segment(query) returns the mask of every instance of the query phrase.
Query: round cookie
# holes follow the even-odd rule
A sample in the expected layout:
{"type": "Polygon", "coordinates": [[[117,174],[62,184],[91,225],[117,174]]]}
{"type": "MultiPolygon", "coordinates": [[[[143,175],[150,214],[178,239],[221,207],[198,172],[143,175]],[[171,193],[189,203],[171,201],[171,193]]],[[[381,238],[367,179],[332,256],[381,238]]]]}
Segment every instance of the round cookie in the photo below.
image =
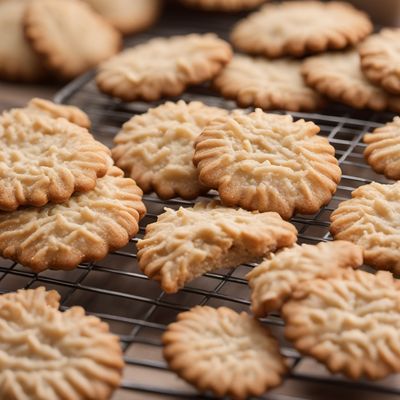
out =
{"type": "Polygon", "coordinates": [[[363,141],[367,146],[364,152],[364,155],[368,163],[376,172],[384,174],[388,179],[400,180],[400,117],[395,117],[392,122],[390,122],[381,127],[377,128],[371,133],[364,135],[363,141]]]}
{"type": "Polygon", "coordinates": [[[68,105],[56,104],[48,100],[43,99],[39,98],[34,98],[27,104],[26,110],[32,111],[44,114],[54,118],[64,118],[71,122],[84,128],[89,129],[91,125],[91,122],[88,115],[77,107],[68,105]]]}
{"type": "Polygon", "coordinates": [[[198,173],[192,162],[194,151],[194,142],[204,127],[208,125],[213,119],[227,115],[228,111],[215,107],[210,107],[200,102],[194,102],[186,103],[182,99],[176,103],[168,102],[150,110],[143,114],[135,116],[125,123],[122,129],[114,139],[115,146],[112,150],[112,154],[117,166],[124,170],[127,174],[135,180],[145,193],[155,191],[160,198],[167,199],[177,196],[187,199],[193,199],[209,190],[198,182],[198,173]]]}
{"type": "Polygon", "coordinates": [[[101,64],[96,77],[97,86],[103,92],[126,101],[132,101],[138,99],[149,101],[157,100],[164,96],[177,96],[183,93],[187,86],[204,82],[214,77],[232,57],[232,52],[229,44],[219,38],[214,34],[190,34],[185,36],[174,36],[167,38],[156,38],[132,48],[125,50],[120,54],[101,64]]]}
{"type": "Polygon", "coordinates": [[[87,3],[97,12],[101,15],[117,29],[124,34],[132,34],[148,28],[157,20],[160,11],[161,5],[159,0],[93,0],[83,0],[87,3]]]}
{"type": "Polygon", "coordinates": [[[347,3],[333,1],[329,2],[311,1],[292,1],[280,3],[267,4],[259,11],[252,14],[238,23],[234,28],[231,35],[231,40],[235,47],[242,51],[254,54],[259,54],[271,58],[286,56],[303,56],[307,54],[323,52],[329,49],[341,49],[359,42],[372,32],[373,27],[367,15],[347,3]]]}
{"type": "Polygon", "coordinates": [[[398,218],[400,211],[400,182],[386,185],[374,182],[367,185],[361,186],[352,192],[352,199],[340,203],[338,207],[331,215],[331,232],[335,239],[350,241],[362,247],[364,252],[364,262],[378,269],[387,269],[400,274],[400,224],[398,218]]]}
{"type": "Polygon", "coordinates": [[[198,203],[192,208],[181,208],[177,211],[167,208],[165,212],[159,216],[157,222],[147,226],[143,240],[139,240],[137,245],[139,266],[147,276],[161,282],[162,289],[168,293],[174,293],[184,286],[184,284],[207,272],[222,268],[235,267],[243,263],[256,261],[270,252],[286,246],[291,246],[296,241],[297,232],[294,226],[284,220],[276,213],[260,213],[224,207],[217,202],[198,203]]]}
{"type": "Polygon", "coordinates": [[[81,192],[90,191],[95,187],[97,178],[104,176],[107,171],[110,155],[109,149],[95,140],[87,130],[72,123],[63,118],[56,118],[28,109],[14,109],[3,113],[0,117],[0,209],[7,211],[15,210],[19,205],[27,205],[42,206],[49,202],[61,203],[69,199],[74,192],[81,192]]]}
{"type": "Polygon", "coordinates": [[[2,361],[0,368],[0,399],[5,400],[43,400],[47,399],[58,400],[72,399],[77,400],[107,400],[120,383],[124,362],[118,337],[109,332],[109,326],[96,317],[85,315],[84,309],[77,306],[70,308],[64,312],[59,311],[60,295],[55,291],[46,291],[43,286],[35,289],[21,290],[15,293],[8,293],[0,296],[0,323],[2,327],[0,357],[2,361]]]}
{"type": "Polygon", "coordinates": [[[309,355],[324,363],[332,373],[342,373],[353,380],[365,377],[372,379],[381,379],[392,373],[400,372],[400,286],[390,273],[381,271],[375,275],[360,270],[356,271],[349,269],[338,277],[308,281],[302,283],[283,307],[282,312],[285,322],[285,336],[294,343],[295,348],[304,354],[309,355]]]}
{"type": "Polygon", "coordinates": [[[145,215],[145,207],[141,200],[142,193],[133,180],[123,177],[123,172],[116,167],[110,167],[106,175],[98,180],[95,188],[87,193],[78,194],[61,204],[49,204],[41,208],[30,207],[8,213],[0,213],[0,253],[3,257],[11,259],[38,272],[48,269],[63,269],[68,270],[76,267],[80,262],[93,261],[104,258],[109,252],[125,246],[128,242],[138,231],[138,221],[145,215]]]}
{"type": "Polygon", "coordinates": [[[88,5],[78,0],[36,0],[28,3],[24,19],[26,36],[37,53],[41,55],[48,67],[56,72],[62,77],[68,79],[75,77],[95,66],[100,62],[114,55],[119,49],[121,45],[121,37],[118,31],[99,15],[90,9],[88,5]]]}
{"type": "Polygon", "coordinates": [[[178,320],[168,326],[167,331],[163,334],[164,354],[170,368],[180,376],[203,392],[210,390],[219,398],[227,396],[239,400],[261,395],[266,391],[280,384],[283,376],[287,371],[286,361],[280,353],[279,344],[266,327],[262,326],[258,321],[244,312],[239,314],[226,307],[215,308],[197,306],[189,311],[178,314],[178,320]]]}
{"type": "Polygon", "coordinates": [[[45,70],[38,55],[34,51],[29,43],[25,38],[23,26],[23,16],[28,2],[20,0],[4,0],[0,2],[0,35],[3,39],[0,42],[0,79],[31,82],[40,80],[44,78],[46,74],[45,70]]]}
{"type": "Polygon", "coordinates": [[[222,202],[228,206],[239,206],[249,210],[274,211],[280,214],[283,218],[288,219],[295,213],[313,214],[330,201],[340,179],[341,171],[334,156],[335,151],[326,138],[316,136],[320,129],[314,123],[301,120],[294,122],[290,115],[265,114],[260,108],[249,114],[237,112],[204,129],[197,141],[193,160],[199,171],[199,179],[202,184],[218,190],[222,202]]]}
{"type": "Polygon", "coordinates": [[[331,242],[322,242],[316,245],[309,245],[305,244],[286,249],[276,254],[271,254],[269,258],[252,270],[247,276],[251,290],[252,312],[258,317],[263,317],[272,311],[278,311],[296,288],[301,286],[303,282],[318,278],[325,279],[342,273],[347,268],[359,268],[363,263],[362,248],[349,242],[339,240],[331,242]]]}
{"type": "Polygon", "coordinates": [[[400,29],[396,28],[390,29],[386,28],[379,33],[368,37],[358,48],[361,61],[361,67],[366,77],[372,82],[382,87],[386,90],[395,94],[400,94],[400,29]]]}
{"type": "Polygon", "coordinates": [[[316,92],[305,84],[301,72],[302,61],[285,59],[281,60],[270,60],[263,58],[254,58],[243,55],[235,55],[229,63],[214,80],[214,85],[217,89],[224,97],[235,100],[242,107],[247,107],[252,106],[264,109],[282,109],[294,111],[304,110],[305,111],[311,111],[320,107],[323,103],[322,97],[316,92]]]}
{"type": "Polygon", "coordinates": [[[306,59],[302,68],[302,73],[307,84],[322,94],[335,101],[340,102],[354,108],[361,109],[371,109],[377,111],[382,111],[388,109],[400,112],[400,96],[391,95],[379,87],[374,85],[368,81],[361,70],[359,56],[356,50],[351,50],[344,52],[332,53],[328,53],[306,59]]]}
{"type": "Polygon", "coordinates": [[[213,11],[236,12],[251,9],[256,7],[260,5],[267,0],[180,0],[180,2],[186,6],[195,8],[199,8],[208,11],[213,11]]]}

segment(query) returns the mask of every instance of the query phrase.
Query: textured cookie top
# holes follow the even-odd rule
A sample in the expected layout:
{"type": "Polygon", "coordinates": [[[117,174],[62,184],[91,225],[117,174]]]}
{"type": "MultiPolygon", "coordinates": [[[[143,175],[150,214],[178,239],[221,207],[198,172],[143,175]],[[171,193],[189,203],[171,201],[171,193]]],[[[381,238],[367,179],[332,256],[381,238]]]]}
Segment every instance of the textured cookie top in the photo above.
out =
{"type": "Polygon", "coordinates": [[[302,70],[306,83],[322,94],[327,96],[333,100],[338,101],[355,108],[362,109],[366,108],[378,111],[389,109],[400,112],[400,96],[396,96],[388,94],[381,88],[370,83],[361,70],[359,56],[357,50],[350,50],[345,52],[329,53],[309,58],[304,63],[302,70]]]}
{"type": "Polygon", "coordinates": [[[290,115],[267,114],[258,109],[254,112],[249,114],[237,112],[206,128],[197,140],[194,161],[198,168],[200,182],[207,186],[217,189],[223,202],[227,205],[238,205],[246,209],[278,212],[283,218],[288,219],[296,212],[311,213],[318,211],[320,207],[328,202],[335,191],[341,175],[340,169],[334,155],[334,148],[329,144],[327,139],[316,135],[320,129],[314,123],[301,120],[294,122],[290,115]]]}
{"type": "Polygon", "coordinates": [[[0,296],[0,309],[1,339],[0,357],[2,361],[0,368],[0,396],[2,400],[27,400],[66,399],[87,400],[91,399],[108,400],[115,388],[119,385],[124,364],[118,338],[110,333],[108,325],[93,316],[86,316],[82,307],[73,307],[64,312],[58,310],[60,297],[56,291],[47,291],[41,287],[36,289],[24,290],[0,296]]]}
{"type": "Polygon", "coordinates": [[[186,103],[181,100],[176,103],[168,102],[158,107],[151,109],[145,114],[135,116],[125,124],[114,140],[115,146],[111,152],[117,165],[129,174],[146,193],[154,189],[161,198],[170,198],[177,195],[187,199],[196,198],[199,194],[207,192],[208,188],[201,185],[198,181],[198,174],[192,162],[194,151],[194,141],[206,125],[216,118],[226,116],[228,112],[222,109],[207,106],[200,102],[194,102],[186,103]]]}
{"type": "Polygon", "coordinates": [[[124,34],[131,34],[147,28],[150,25],[157,19],[160,11],[161,5],[159,0],[106,0],[83,0],[87,3],[97,12],[104,17],[116,28],[124,34]]]}
{"type": "Polygon", "coordinates": [[[119,50],[121,43],[120,33],[98,14],[91,10],[89,6],[78,0],[35,0],[28,4],[24,19],[26,35],[35,50],[44,57],[46,64],[65,78],[72,78],[95,66],[100,62],[110,57],[119,50]]]}
{"type": "Polygon", "coordinates": [[[305,244],[286,249],[275,255],[273,254],[265,261],[251,271],[247,276],[251,290],[252,310],[256,316],[260,317],[265,316],[268,312],[280,309],[293,290],[304,282],[317,278],[325,278],[339,274],[347,267],[358,268],[363,262],[362,249],[358,246],[346,241],[335,241],[333,242],[320,243],[317,245],[309,245],[305,244]]]}
{"type": "Polygon", "coordinates": [[[48,202],[62,202],[68,200],[75,191],[87,191],[93,189],[96,183],[96,179],[106,174],[110,151],[103,145],[95,140],[87,130],[72,123],[63,118],[53,118],[41,112],[33,112],[29,109],[15,109],[3,113],[0,117],[0,209],[9,211],[15,209],[20,205],[29,205],[42,206],[48,202]]]}
{"type": "Polygon", "coordinates": [[[270,252],[285,246],[290,246],[296,241],[297,235],[296,227],[287,222],[283,221],[277,213],[258,213],[237,209],[222,207],[217,201],[207,203],[198,203],[192,208],[180,208],[176,211],[166,208],[165,212],[159,216],[157,222],[147,226],[144,238],[137,243],[139,264],[146,275],[160,281],[164,290],[168,292],[175,292],[187,282],[209,271],[226,267],[233,267],[245,262],[249,262],[265,255],[270,252]]]}
{"type": "Polygon", "coordinates": [[[234,12],[254,8],[261,4],[267,0],[180,0],[182,4],[193,7],[197,7],[209,11],[221,11],[234,12]]]}
{"type": "Polygon", "coordinates": [[[0,40],[0,78],[9,80],[36,81],[42,79],[45,75],[45,71],[38,57],[31,47],[24,34],[23,21],[23,16],[28,2],[24,1],[9,0],[11,1],[0,1],[0,36],[8,40],[0,40]]]}
{"type": "Polygon", "coordinates": [[[266,5],[259,11],[252,14],[240,22],[234,27],[231,37],[233,44],[239,49],[246,52],[264,55],[268,57],[281,57],[287,55],[300,56],[310,53],[322,52],[328,49],[340,49],[357,43],[370,33],[373,27],[367,15],[346,3],[333,1],[326,3],[315,1],[295,1],[266,5]]]}
{"type": "Polygon", "coordinates": [[[54,118],[64,118],[75,124],[88,129],[91,125],[88,115],[77,107],[65,105],[57,104],[47,100],[39,98],[34,98],[27,104],[27,109],[37,112],[45,114],[54,118]]]}
{"type": "Polygon", "coordinates": [[[213,78],[232,57],[230,45],[213,34],[191,34],[184,36],[174,36],[167,38],[156,38],[132,48],[126,50],[104,63],[100,65],[96,80],[99,89],[106,93],[127,101],[131,101],[140,98],[150,101],[159,99],[163,96],[178,96],[184,91],[187,85],[200,83],[213,78]]]}
{"type": "Polygon", "coordinates": [[[283,109],[295,111],[304,110],[315,110],[318,106],[322,105],[322,99],[320,95],[312,89],[305,85],[304,81],[301,74],[301,68],[302,62],[294,60],[285,59],[281,60],[268,60],[264,58],[254,58],[242,55],[235,55],[230,62],[214,80],[214,84],[224,97],[236,99],[239,105],[243,107],[254,106],[266,109],[283,109]]]}
{"type": "Polygon", "coordinates": [[[371,133],[364,135],[363,139],[367,146],[364,152],[364,155],[367,161],[376,172],[385,174],[385,176],[391,179],[399,180],[400,178],[400,117],[395,117],[392,122],[387,123],[383,126],[376,129],[371,133]]]}
{"type": "Polygon", "coordinates": [[[340,277],[303,282],[293,295],[291,300],[283,306],[283,315],[286,323],[285,334],[294,344],[299,351],[312,356],[324,363],[333,373],[340,372],[353,379],[365,376],[371,379],[380,379],[394,372],[400,372],[400,285],[389,272],[379,272],[375,275],[362,271],[347,270],[340,277]]]}
{"type": "Polygon", "coordinates": [[[352,192],[352,199],[340,203],[338,207],[331,215],[331,232],[336,239],[348,240],[361,246],[364,250],[364,259],[366,263],[379,269],[389,269],[400,274],[400,222],[398,216],[400,213],[400,182],[389,185],[385,185],[374,182],[370,184],[362,186],[352,192]]]}
{"type": "Polygon", "coordinates": [[[361,66],[364,73],[371,81],[381,86],[385,89],[396,94],[400,94],[400,29],[384,29],[378,34],[369,36],[359,47],[359,52],[361,59],[361,66]]]}
{"type": "Polygon", "coordinates": [[[267,390],[280,384],[283,376],[287,370],[286,363],[280,353],[278,343],[271,333],[256,320],[243,312],[239,314],[229,308],[223,307],[216,309],[207,306],[203,307],[197,306],[189,311],[178,314],[178,321],[169,325],[163,336],[164,350],[164,356],[172,370],[202,391],[210,390],[218,397],[228,396],[237,399],[246,399],[250,396],[259,396],[267,390]]]}
{"type": "Polygon", "coordinates": [[[116,167],[110,167],[107,175],[97,181],[96,187],[91,191],[73,196],[67,202],[60,204],[49,204],[41,208],[26,208],[10,213],[0,213],[0,251],[2,256],[12,259],[38,272],[47,268],[62,269],[71,269],[77,266],[81,261],[94,261],[105,257],[108,252],[124,246],[132,236],[138,232],[138,220],[145,214],[145,207],[141,200],[142,193],[133,180],[123,177],[122,171],[116,167]]]}

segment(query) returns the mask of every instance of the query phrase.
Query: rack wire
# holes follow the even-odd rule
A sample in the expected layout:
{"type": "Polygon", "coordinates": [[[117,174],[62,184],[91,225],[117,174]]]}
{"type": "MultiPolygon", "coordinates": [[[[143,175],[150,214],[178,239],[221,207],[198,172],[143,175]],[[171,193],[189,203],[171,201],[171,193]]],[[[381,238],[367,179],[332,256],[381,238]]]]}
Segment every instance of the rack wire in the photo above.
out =
{"type": "MultiPolygon", "coordinates": [[[[175,295],[164,294],[157,283],[146,278],[140,271],[136,262],[136,241],[143,236],[145,225],[154,222],[165,206],[173,208],[189,206],[194,203],[177,199],[162,201],[152,194],[144,197],[148,212],[145,218],[141,221],[139,234],[128,245],[99,262],[79,265],[75,271],[46,271],[38,275],[15,263],[0,259],[0,291],[4,292],[21,288],[31,288],[43,285],[49,289],[57,289],[62,297],[62,307],[67,308],[74,305],[82,305],[89,313],[99,316],[110,324],[112,331],[121,337],[126,365],[123,383],[114,396],[113,400],[150,399],[211,399],[212,395],[201,395],[169,371],[162,357],[161,336],[167,324],[175,320],[177,314],[195,305],[227,306],[238,311],[249,310],[249,291],[245,276],[255,265],[245,264],[233,270],[222,270],[204,275],[189,284],[175,295]]],[[[321,135],[328,137],[331,144],[335,146],[338,160],[343,172],[343,178],[331,203],[312,216],[298,215],[291,220],[299,231],[299,241],[303,243],[316,243],[322,240],[329,240],[329,215],[339,202],[349,198],[352,190],[373,180],[384,183],[389,182],[373,172],[363,159],[364,144],[361,139],[365,133],[391,119],[393,115],[385,113],[360,112],[332,104],[324,113],[290,113],[296,118],[311,120],[321,127],[321,135]]],[[[279,339],[284,355],[290,359],[292,368],[283,385],[261,398],[273,400],[286,400],[354,398],[366,400],[385,399],[398,399],[400,394],[400,376],[395,376],[376,383],[364,381],[353,382],[341,377],[329,374],[321,365],[310,359],[299,355],[283,338],[283,323],[278,314],[273,314],[261,321],[269,326],[279,339]]],[[[92,121],[92,131],[98,139],[110,146],[113,138],[123,123],[133,116],[159,104],[138,102],[124,103],[101,94],[97,90],[93,80],[93,73],[88,73],[68,85],[57,94],[54,101],[78,106],[88,113],[92,121]]],[[[178,33],[214,31],[224,38],[230,26],[240,15],[226,17],[216,14],[203,14],[172,7],[155,28],[128,41],[127,46],[160,35],[166,36],[178,33]]],[[[199,100],[207,104],[232,109],[235,103],[220,99],[208,86],[197,86],[181,97],[186,101],[199,100]]],[[[209,197],[216,196],[212,191],[209,197]]]]}

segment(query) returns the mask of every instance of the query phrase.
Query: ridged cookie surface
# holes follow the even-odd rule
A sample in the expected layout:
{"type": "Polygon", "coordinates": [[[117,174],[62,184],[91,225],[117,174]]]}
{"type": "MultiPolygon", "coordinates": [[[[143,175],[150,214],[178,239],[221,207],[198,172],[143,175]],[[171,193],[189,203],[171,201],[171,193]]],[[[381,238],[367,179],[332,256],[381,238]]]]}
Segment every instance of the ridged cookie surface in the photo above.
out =
{"type": "Polygon", "coordinates": [[[49,204],[41,208],[26,208],[8,213],[0,213],[0,252],[3,257],[10,258],[38,272],[48,268],[57,269],[71,269],[76,267],[80,262],[97,260],[105,257],[109,251],[122,247],[128,243],[129,239],[137,233],[139,219],[145,214],[145,207],[141,200],[142,192],[131,178],[124,178],[121,170],[116,167],[110,167],[107,175],[97,181],[96,187],[89,192],[75,195],[66,202],[61,204],[49,204]]]}
{"type": "Polygon", "coordinates": [[[0,318],[1,332],[0,399],[5,400],[107,400],[120,383],[124,363],[118,337],[110,333],[108,325],[94,316],[86,316],[83,307],[73,307],[64,312],[58,311],[60,298],[56,291],[46,291],[42,286],[36,289],[20,290],[15,293],[0,295],[0,318]]]}
{"type": "Polygon", "coordinates": [[[138,183],[144,192],[155,191],[159,197],[166,199],[177,196],[187,199],[193,199],[202,193],[206,193],[209,189],[199,183],[197,171],[193,164],[192,160],[194,153],[194,142],[204,127],[208,125],[213,119],[227,115],[228,111],[215,107],[210,107],[198,101],[187,103],[181,100],[176,103],[168,102],[143,114],[135,116],[123,125],[122,129],[114,139],[115,146],[112,150],[112,154],[117,166],[121,168],[138,183]]]}
{"type": "Polygon", "coordinates": [[[255,261],[269,253],[285,246],[290,246],[296,241],[297,235],[296,228],[291,224],[282,220],[278,214],[269,212],[265,213],[250,212],[245,210],[223,207],[217,201],[207,203],[198,203],[192,208],[180,208],[176,211],[167,208],[165,212],[159,216],[157,222],[147,226],[145,236],[137,243],[139,265],[146,275],[161,282],[162,289],[167,292],[176,292],[186,283],[207,272],[221,268],[238,266],[242,263],[255,261]]]}
{"type": "Polygon", "coordinates": [[[357,268],[363,264],[362,248],[347,241],[334,241],[332,242],[322,242],[317,245],[309,245],[305,244],[286,249],[276,254],[272,254],[269,258],[252,270],[247,276],[251,290],[252,311],[258,317],[263,317],[272,311],[279,310],[294,290],[304,282],[312,279],[329,277],[338,275],[347,268],[357,268]]]}
{"type": "Polygon", "coordinates": [[[370,379],[380,379],[392,373],[400,372],[400,289],[399,282],[393,278],[392,273],[380,271],[376,275],[359,270],[348,269],[338,277],[314,280],[302,283],[292,296],[291,300],[283,306],[283,315],[285,322],[285,336],[294,343],[295,348],[306,355],[310,355],[326,365],[332,373],[342,373],[353,379],[358,379],[364,376],[370,379]]]}
{"type": "Polygon", "coordinates": [[[239,314],[226,307],[215,308],[197,306],[189,311],[178,314],[178,321],[170,324],[163,336],[164,349],[163,353],[171,369],[183,378],[203,392],[210,390],[219,398],[227,396],[234,399],[246,399],[252,396],[260,396],[266,391],[280,384],[283,376],[287,370],[286,362],[280,353],[279,344],[266,327],[262,326],[258,321],[244,312],[239,314]]]}
{"type": "Polygon", "coordinates": [[[85,192],[93,189],[96,184],[96,180],[107,172],[110,155],[109,149],[95,140],[87,130],[62,118],[54,118],[46,112],[37,112],[33,103],[27,109],[14,109],[3,113],[0,117],[0,209],[9,211],[14,210],[21,205],[42,206],[49,202],[59,203],[68,200],[74,192],[85,192]]]}
{"type": "Polygon", "coordinates": [[[283,218],[288,219],[296,212],[311,214],[318,211],[320,207],[329,202],[340,180],[341,172],[335,157],[335,151],[326,138],[317,135],[320,129],[314,123],[301,120],[294,122],[290,115],[267,114],[258,109],[249,115],[238,111],[203,130],[196,143],[194,162],[198,169],[200,182],[207,186],[218,190],[222,202],[229,206],[239,206],[249,210],[270,211],[278,212],[283,218]]]}

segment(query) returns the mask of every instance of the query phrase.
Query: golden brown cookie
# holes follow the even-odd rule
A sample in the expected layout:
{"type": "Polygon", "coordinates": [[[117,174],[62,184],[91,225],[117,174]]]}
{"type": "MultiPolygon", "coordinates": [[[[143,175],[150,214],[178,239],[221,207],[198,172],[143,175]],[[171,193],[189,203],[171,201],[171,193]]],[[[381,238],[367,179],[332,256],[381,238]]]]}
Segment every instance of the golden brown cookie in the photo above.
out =
{"type": "Polygon", "coordinates": [[[400,96],[391,95],[379,87],[374,85],[368,81],[361,70],[359,56],[357,50],[349,50],[345,52],[328,53],[306,59],[302,68],[303,75],[307,84],[322,94],[335,101],[337,101],[358,109],[371,109],[377,111],[389,109],[400,112],[400,96]]]}
{"type": "Polygon", "coordinates": [[[197,140],[193,162],[199,170],[199,179],[202,184],[218,190],[222,202],[228,206],[239,206],[248,210],[271,211],[278,212],[283,218],[288,219],[296,212],[310,214],[317,212],[321,207],[329,202],[341,177],[341,172],[335,157],[335,151],[326,138],[317,135],[320,129],[314,123],[301,120],[294,122],[290,115],[265,114],[260,108],[254,112],[249,114],[237,112],[205,128],[197,140]]]}
{"type": "Polygon", "coordinates": [[[358,188],[352,192],[352,199],[340,203],[338,207],[331,215],[331,232],[335,239],[350,241],[362,247],[364,251],[364,262],[378,269],[390,270],[396,273],[400,273],[400,223],[398,217],[400,210],[400,182],[385,185],[374,182],[358,188]]]}
{"type": "Polygon", "coordinates": [[[260,213],[224,207],[217,202],[204,203],[200,202],[192,208],[180,208],[176,211],[166,208],[165,212],[159,216],[157,222],[147,226],[143,240],[139,240],[137,245],[139,266],[148,277],[161,281],[161,285],[164,291],[171,293],[178,291],[186,283],[210,271],[222,268],[235,267],[243,263],[256,261],[270,252],[286,246],[290,246],[296,241],[297,232],[294,226],[284,220],[276,213],[260,213]]]}
{"type": "Polygon", "coordinates": [[[75,77],[95,66],[100,62],[114,55],[119,49],[121,45],[121,37],[118,31],[99,15],[90,9],[88,5],[78,0],[35,0],[28,3],[24,19],[26,36],[37,53],[41,55],[48,67],[56,72],[62,77],[68,79],[75,77]]]}
{"type": "Polygon", "coordinates": [[[395,94],[400,94],[400,28],[386,28],[379,33],[368,37],[359,47],[359,51],[361,62],[362,71],[370,81],[382,87],[386,90],[395,94]]]}
{"type": "Polygon", "coordinates": [[[168,102],[150,110],[143,114],[135,116],[125,124],[114,140],[115,146],[112,150],[112,154],[117,166],[121,168],[136,181],[143,191],[147,193],[153,190],[163,199],[167,199],[177,196],[187,199],[193,199],[209,190],[198,182],[198,173],[192,162],[194,151],[194,141],[209,122],[216,118],[225,116],[229,113],[221,108],[207,106],[200,102],[194,102],[186,103],[182,99],[176,103],[168,102]]]}
{"type": "Polygon", "coordinates": [[[358,379],[364,376],[370,379],[380,379],[392,373],[400,372],[400,286],[390,273],[381,271],[374,275],[360,270],[356,271],[348,269],[338,277],[303,282],[282,309],[285,322],[285,336],[294,343],[295,348],[304,354],[309,355],[324,363],[332,373],[342,373],[352,379],[358,379]]]}
{"type": "Polygon", "coordinates": [[[83,0],[87,3],[97,12],[101,15],[123,34],[131,34],[148,28],[156,21],[159,15],[161,6],[160,0],[88,0],[83,0]]]}
{"type": "Polygon", "coordinates": [[[138,220],[144,216],[146,210],[141,198],[142,192],[133,180],[123,177],[123,173],[118,167],[110,167],[106,175],[97,181],[96,187],[89,192],[75,195],[62,204],[49,204],[41,208],[30,207],[8,213],[4,212],[0,213],[0,253],[3,257],[11,259],[38,272],[49,268],[54,269],[71,269],[76,267],[80,262],[93,261],[104,258],[109,252],[125,246],[128,242],[138,231],[138,220]]]}
{"type": "Polygon", "coordinates": [[[170,324],[163,336],[164,354],[170,368],[180,376],[203,392],[210,390],[218,397],[228,396],[234,399],[246,399],[252,396],[260,396],[266,391],[280,384],[283,376],[287,371],[287,366],[285,360],[280,353],[279,344],[266,327],[262,326],[258,321],[244,312],[239,314],[226,307],[215,308],[197,306],[189,311],[178,314],[178,321],[170,324]]]}
{"type": "Polygon", "coordinates": [[[254,58],[243,55],[235,55],[229,63],[214,80],[214,85],[223,96],[229,99],[234,99],[241,107],[256,106],[267,110],[272,109],[282,109],[296,111],[302,110],[307,111],[315,110],[323,104],[322,97],[315,91],[306,85],[301,74],[301,61],[285,59],[281,60],[270,60],[263,58],[254,58]]]}
{"type": "Polygon", "coordinates": [[[109,332],[109,326],[96,317],[86,315],[83,308],[76,306],[63,312],[59,311],[60,296],[55,290],[47,291],[43,286],[35,289],[21,290],[15,293],[0,295],[0,309],[1,339],[0,357],[2,361],[0,368],[0,399],[5,400],[73,400],[107,400],[120,383],[124,363],[118,337],[109,332]]]}
{"type": "Polygon", "coordinates": [[[238,23],[234,28],[231,35],[231,39],[235,47],[242,51],[254,54],[260,54],[272,58],[286,56],[303,56],[307,54],[323,52],[329,49],[341,49],[359,42],[372,32],[373,26],[367,15],[347,3],[334,1],[329,2],[311,1],[291,1],[287,2],[267,4],[259,11],[252,14],[238,23]]]}
{"type": "Polygon", "coordinates": [[[254,8],[260,5],[267,0],[181,0],[179,1],[186,6],[195,8],[199,8],[208,11],[215,11],[236,12],[240,11],[254,8]]]}
{"type": "Polygon", "coordinates": [[[24,35],[23,18],[27,3],[26,1],[18,0],[4,0],[0,2],[0,37],[2,38],[0,41],[0,79],[31,82],[40,80],[44,78],[46,74],[45,70],[38,55],[34,51],[24,35]]]}
{"type": "Polygon", "coordinates": [[[191,34],[184,36],[174,36],[166,38],[160,37],[126,50],[108,61],[101,64],[96,77],[97,86],[104,93],[120,98],[125,101],[132,101],[138,99],[149,101],[157,100],[164,96],[177,96],[183,93],[187,86],[204,82],[214,77],[232,57],[232,52],[228,43],[220,39],[214,34],[191,34]]]}
{"type": "Polygon", "coordinates": [[[31,110],[37,112],[45,114],[54,118],[64,118],[75,124],[85,128],[89,129],[91,125],[91,122],[87,114],[78,108],[79,107],[57,104],[52,102],[44,99],[38,98],[34,98],[27,104],[27,110],[31,110]]]}
{"type": "Polygon", "coordinates": [[[266,316],[271,311],[279,310],[293,291],[307,281],[318,278],[323,279],[340,274],[347,268],[357,268],[363,264],[362,248],[349,242],[339,240],[331,242],[322,242],[316,245],[309,245],[305,244],[286,249],[270,257],[251,271],[247,276],[251,290],[252,311],[258,317],[266,316]]]}
{"type": "Polygon", "coordinates": [[[364,155],[368,163],[376,172],[385,174],[386,178],[398,180],[400,179],[400,117],[397,116],[390,122],[381,127],[377,128],[371,133],[366,134],[363,139],[367,146],[364,152],[364,155]]]}
{"type": "Polygon", "coordinates": [[[42,206],[49,202],[61,203],[69,199],[74,192],[85,192],[93,189],[96,184],[96,179],[103,176],[107,171],[110,155],[109,149],[95,140],[87,130],[62,118],[54,118],[42,112],[33,111],[29,107],[25,109],[14,109],[3,113],[0,118],[0,210],[12,211],[21,205],[42,206]]]}

